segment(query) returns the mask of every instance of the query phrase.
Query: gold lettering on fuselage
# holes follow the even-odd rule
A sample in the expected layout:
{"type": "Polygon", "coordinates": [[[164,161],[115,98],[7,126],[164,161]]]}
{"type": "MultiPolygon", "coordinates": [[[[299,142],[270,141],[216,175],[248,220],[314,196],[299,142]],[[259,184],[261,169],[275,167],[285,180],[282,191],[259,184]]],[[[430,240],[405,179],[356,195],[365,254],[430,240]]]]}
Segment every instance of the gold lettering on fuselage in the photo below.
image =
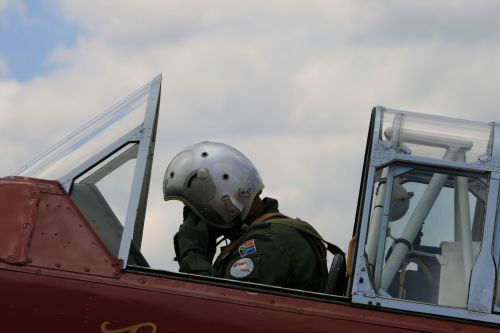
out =
{"type": "Polygon", "coordinates": [[[109,329],[108,326],[112,323],[108,322],[103,322],[101,325],[101,332],[104,333],[138,333],[140,328],[148,328],[152,329],[148,332],[147,332],[143,330],[142,332],[147,333],[156,333],[158,328],[156,324],[152,323],[144,323],[138,324],[123,328],[117,329],[109,329]]]}

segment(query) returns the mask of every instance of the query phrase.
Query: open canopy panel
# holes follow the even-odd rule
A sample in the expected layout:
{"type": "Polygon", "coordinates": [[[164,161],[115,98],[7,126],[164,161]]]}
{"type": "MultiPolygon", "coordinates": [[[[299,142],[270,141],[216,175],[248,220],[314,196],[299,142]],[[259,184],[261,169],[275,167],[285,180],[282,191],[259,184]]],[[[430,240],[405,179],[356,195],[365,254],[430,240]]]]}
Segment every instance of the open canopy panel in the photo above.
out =
{"type": "Polygon", "coordinates": [[[499,321],[493,313],[500,311],[500,288],[500,278],[496,284],[500,243],[500,229],[496,228],[498,212],[498,195],[500,188],[500,126],[495,123],[483,123],[393,110],[378,106],[374,109],[369,133],[356,226],[358,241],[355,272],[352,289],[352,302],[474,320],[499,321]]]}
{"type": "Polygon", "coordinates": [[[65,138],[19,170],[13,175],[51,180],[58,180],[73,199],[94,229],[104,241],[109,250],[125,262],[147,264],[140,254],[140,250],[153,156],[161,86],[161,74],[154,79],[65,138]]]}

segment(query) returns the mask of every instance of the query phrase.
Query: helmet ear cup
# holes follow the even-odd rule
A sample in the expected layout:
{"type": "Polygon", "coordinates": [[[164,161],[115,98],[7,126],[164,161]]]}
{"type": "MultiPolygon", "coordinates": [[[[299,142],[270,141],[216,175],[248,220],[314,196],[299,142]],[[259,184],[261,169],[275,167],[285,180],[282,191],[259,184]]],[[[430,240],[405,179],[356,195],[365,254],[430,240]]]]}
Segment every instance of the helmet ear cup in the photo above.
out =
{"type": "Polygon", "coordinates": [[[211,225],[218,228],[230,228],[246,217],[253,200],[262,190],[264,185],[256,168],[243,154],[233,147],[221,143],[209,142],[203,142],[188,147],[175,156],[166,169],[163,184],[164,200],[179,200],[191,208],[194,213],[211,225]]]}
{"type": "Polygon", "coordinates": [[[193,202],[206,203],[213,199],[216,191],[215,185],[207,169],[199,169],[194,171],[186,178],[184,186],[184,191],[186,192],[186,196],[191,198],[193,202]]]}

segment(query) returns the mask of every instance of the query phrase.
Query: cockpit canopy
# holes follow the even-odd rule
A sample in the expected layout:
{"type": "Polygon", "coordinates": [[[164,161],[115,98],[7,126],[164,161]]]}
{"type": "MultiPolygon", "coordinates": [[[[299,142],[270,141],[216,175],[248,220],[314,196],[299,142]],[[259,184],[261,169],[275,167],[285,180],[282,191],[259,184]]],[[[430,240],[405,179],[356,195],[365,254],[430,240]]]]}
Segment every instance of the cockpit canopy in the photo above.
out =
{"type": "Polygon", "coordinates": [[[452,316],[475,318],[474,313],[490,314],[499,310],[499,296],[494,294],[500,238],[494,238],[497,211],[500,171],[500,129],[496,123],[481,123],[412,113],[377,107],[373,112],[366,156],[357,222],[359,237],[353,289],[353,301],[365,304],[375,304],[392,308],[407,308],[426,313],[443,313],[452,316]],[[465,309],[476,312],[468,312],[457,309],[465,309]]]}

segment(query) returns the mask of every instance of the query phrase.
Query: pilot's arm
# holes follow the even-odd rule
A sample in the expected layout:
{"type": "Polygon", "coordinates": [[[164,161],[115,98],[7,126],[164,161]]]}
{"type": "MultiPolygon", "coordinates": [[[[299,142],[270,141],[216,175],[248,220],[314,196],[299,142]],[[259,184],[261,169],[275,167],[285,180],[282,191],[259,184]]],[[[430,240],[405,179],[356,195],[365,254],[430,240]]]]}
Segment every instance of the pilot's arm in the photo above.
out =
{"type": "Polygon", "coordinates": [[[179,270],[180,272],[204,275],[212,276],[216,276],[216,272],[211,263],[215,252],[215,241],[216,239],[206,223],[198,218],[188,207],[184,207],[184,221],[179,230],[174,237],[174,245],[176,256],[180,266],[179,270]]]}

